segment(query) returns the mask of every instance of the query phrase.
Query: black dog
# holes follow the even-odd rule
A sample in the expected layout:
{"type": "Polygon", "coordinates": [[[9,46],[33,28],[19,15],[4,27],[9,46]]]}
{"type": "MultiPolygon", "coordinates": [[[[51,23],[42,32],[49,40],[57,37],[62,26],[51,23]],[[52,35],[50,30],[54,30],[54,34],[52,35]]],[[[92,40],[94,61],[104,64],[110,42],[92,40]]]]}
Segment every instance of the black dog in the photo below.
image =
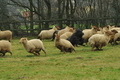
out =
{"type": "Polygon", "coordinates": [[[85,40],[81,37],[85,34],[79,29],[75,29],[77,30],[72,34],[73,35],[66,40],[69,40],[72,44],[73,46],[82,45],[83,45],[84,41],[85,40]]]}

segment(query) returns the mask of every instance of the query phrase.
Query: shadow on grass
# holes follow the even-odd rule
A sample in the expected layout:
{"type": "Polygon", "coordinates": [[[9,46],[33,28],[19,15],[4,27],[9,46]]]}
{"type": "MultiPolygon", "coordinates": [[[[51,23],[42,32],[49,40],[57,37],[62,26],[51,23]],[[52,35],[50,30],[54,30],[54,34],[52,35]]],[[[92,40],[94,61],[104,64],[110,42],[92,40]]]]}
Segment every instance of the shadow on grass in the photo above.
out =
{"type": "Polygon", "coordinates": [[[26,55],[26,57],[37,57],[34,55],[26,55]]]}

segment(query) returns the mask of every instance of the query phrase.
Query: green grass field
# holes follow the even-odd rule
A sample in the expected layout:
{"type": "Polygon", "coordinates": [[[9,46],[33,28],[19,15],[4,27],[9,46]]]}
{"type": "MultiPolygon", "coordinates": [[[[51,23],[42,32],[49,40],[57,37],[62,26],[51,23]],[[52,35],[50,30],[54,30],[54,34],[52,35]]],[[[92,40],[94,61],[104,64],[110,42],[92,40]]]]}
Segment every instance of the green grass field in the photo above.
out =
{"type": "MultiPolygon", "coordinates": [[[[5,57],[1,57],[0,55],[0,80],[120,80],[120,45],[111,46],[109,43],[106,47],[103,47],[103,51],[91,51],[91,47],[89,45],[85,46],[83,46],[75,47],[76,53],[63,53],[58,50],[54,45],[54,42],[50,40],[45,40],[43,41],[47,54],[47,56],[45,56],[43,52],[41,52],[41,56],[34,56],[34,55],[27,52],[26,51],[23,47],[23,45],[19,43],[19,38],[15,39],[15,37],[12,42],[12,50],[13,54],[12,56],[8,53],[7,52],[5,57]]],[[[33,38],[28,38],[31,39],[33,38]]]]}

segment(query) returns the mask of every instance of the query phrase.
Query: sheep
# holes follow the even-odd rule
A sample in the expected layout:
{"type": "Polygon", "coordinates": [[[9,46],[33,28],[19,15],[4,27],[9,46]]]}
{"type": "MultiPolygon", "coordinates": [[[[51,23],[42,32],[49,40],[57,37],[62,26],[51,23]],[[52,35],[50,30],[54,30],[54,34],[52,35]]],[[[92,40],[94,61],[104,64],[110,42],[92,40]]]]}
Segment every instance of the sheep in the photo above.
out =
{"type": "Polygon", "coordinates": [[[73,35],[66,39],[69,40],[72,44],[73,46],[82,45],[83,45],[84,41],[82,37],[84,34],[80,29],[76,29],[76,31],[72,34],[73,35]]]}
{"type": "Polygon", "coordinates": [[[107,45],[110,39],[110,36],[114,34],[110,31],[105,31],[105,33],[103,34],[95,34],[90,37],[88,41],[91,47],[92,47],[91,50],[92,51],[94,51],[95,46],[96,48],[96,50],[102,50],[102,47],[107,45]]]}
{"type": "Polygon", "coordinates": [[[104,26],[103,28],[103,32],[110,30],[110,26],[104,26]]]}
{"type": "Polygon", "coordinates": [[[82,31],[84,34],[82,37],[83,38],[85,43],[87,43],[89,38],[94,34],[98,33],[96,32],[99,31],[99,28],[95,26],[90,26],[93,28],[91,29],[86,29],[82,31]]]}
{"type": "Polygon", "coordinates": [[[72,29],[70,29],[69,32],[66,32],[61,35],[60,36],[61,39],[66,39],[71,36],[74,32],[74,30],[72,29]]]}
{"type": "Polygon", "coordinates": [[[55,38],[56,33],[57,35],[60,30],[56,30],[53,34],[52,39],[53,42],[55,38]]]}
{"type": "Polygon", "coordinates": [[[110,41],[108,42],[112,44],[110,45],[114,45],[116,42],[117,37],[119,33],[118,32],[117,30],[111,30],[112,33],[113,31],[113,35],[110,36],[110,41]],[[116,34],[117,34],[117,35],[116,36],[116,34]],[[113,44],[113,42],[114,42],[114,43],[113,44]]]}
{"type": "Polygon", "coordinates": [[[55,42],[55,47],[56,47],[60,50],[62,51],[60,52],[70,52],[70,53],[74,50],[75,51],[74,47],[68,40],[64,39],[60,39],[60,35],[56,34],[55,37],[54,44],[55,42]]]}
{"type": "Polygon", "coordinates": [[[41,54],[39,52],[42,50],[45,54],[46,56],[46,50],[45,52],[44,46],[42,41],[38,39],[33,39],[29,40],[26,38],[21,38],[19,42],[20,43],[22,43],[27,52],[32,53],[35,55],[39,56],[41,54]]]}
{"type": "MultiPolygon", "coordinates": [[[[63,35],[61,34],[63,34],[70,31],[70,33],[73,29],[74,32],[75,29],[69,26],[64,27],[66,28],[60,30],[56,30],[53,34],[52,40],[53,42],[55,38],[55,34],[63,35]]],[[[69,34],[69,35],[70,35],[71,34],[69,34]]],[[[68,33],[67,33],[67,34],[68,34],[68,33]]]]}
{"type": "MultiPolygon", "coordinates": [[[[113,38],[113,44],[111,45],[114,45],[117,44],[115,45],[119,44],[115,41],[120,41],[120,31],[117,31],[119,32],[115,34],[113,38]]],[[[111,41],[111,43],[112,43],[112,42],[111,41]]]]}
{"type": "Polygon", "coordinates": [[[9,41],[10,43],[12,39],[12,32],[10,30],[6,30],[4,31],[0,31],[0,40],[5,39],[9,41]]]}
{"type": "Polygon", "coordinates": [[[0,40],[0,53],[4,54],[2,55],[5,56],[5,53],[9,52],[12,56],[11,45],[12,44],[8,41],[4,40],[0,40]]]}
{"type": "Polygon", "coordinates": [[[66,26],[66,27],[58,32],[58,35],[62,35],[63,33],[67,32],[71,29],[74,29],[72,27],[68,26],[66,26]]]}
{"type": "Polygon", "coordinates": [[[48,30],[43,30],[39,33],[38,38],[42,39],[40,40],[47,39],[51,39],[53,35],[54,32],[60,28],[58,26],[54,26],[52,29],[48,30]]]}
{"type": "Polygon", "coordinates": [[[97,34],[104,34],[103,29],[103,27],[99,27],[99,30],[101,31],[97,31],[97,34]]]}

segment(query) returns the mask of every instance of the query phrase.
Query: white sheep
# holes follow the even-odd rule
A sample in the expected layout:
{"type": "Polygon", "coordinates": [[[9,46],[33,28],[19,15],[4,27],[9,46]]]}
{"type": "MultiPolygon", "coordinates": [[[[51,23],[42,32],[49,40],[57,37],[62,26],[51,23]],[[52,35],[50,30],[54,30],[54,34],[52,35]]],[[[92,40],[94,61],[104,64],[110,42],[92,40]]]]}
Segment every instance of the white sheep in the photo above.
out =
{"type": "Polygon", "coordinates": [[[70,37],[74,32],[74,30],[72,29],[70,29],[69,32],[66,32],[61,35],[60,36],[61,39],[66,39],[70,37]]]}
{"type": "Polygon", "coordinates": [[[95,46],[97,50],[102,50],[102,47],[107,45],[110,39],[110,36],[114,34],[110,31],[107,31],[103,34],[95,34],[90,37],[88,41],[90,45],[92,48],[91,50],[94,51],[95,46]]]}
{"type": "MultiPolygon", "coordinates": [[[[110,36],[110,41],[108,42],[112,44],[110,45],[114,45],[116,42],[118,35],[118,31],[116,30],[112,30],[110,31],[114,34],[110,36]]],[[[119,34],[120,36],[120,33],[119,34]]]]}
{"type": "Polygon", "coordinates": [[[63,52],[70,52],[70,53],[74,50],[75,51],[74,47],[71,43],[71,42],[65,39],[60,39],[60,37],[57,33],[54,41],[55,45],[55,47],[56,47],[63,52]]]}
{"type": "Polygon", "coordinates": [[[27,52],[32,53],[35,55],[38,55],[39,57],[40,53],[38,53],[42,50],[45,54],[46,56],[46,52],[44,48],[43,42],[39,39],[33,39],[29,40],[26,38],[21,38],[19,42],[22,43],[27,52]]]}
{"type": "Polygon", "coordinates": [[[61,35],[65,33],[65,32],[69,32],[70,29],[74,29],[72,27],[68,26],[66,26],[66,27],[58,32],[58,35],[61,35]]]}
{"type": "Polygon", "coordinates": [[[103,27],[99,27],[99,30],[101,31],[97,31],[97,34],[104,34],[103,29],[103,27]]]}
{"type": "Polygon", "coordinates": [[[60,28],[57,26],[53,26],[53,28],[49,30],[43,30],[39,33],[38,38],[42,39],[40,40],[45,39],[51,39],[53,37],[53,33],[60,28]]]}
{"type": "Polygon", "coordinates": [[[9,43],[12,39],[12,32],[10,30],[6,30],[4,31],[0,31],[0,40],[3,39],[5,39],[9,41],[9,43]]]}
{"type": "Polygon", "coordinates": [[[114,38],[113,41],[114,42],[113,45],[115,44],[119,44],[115,41],[120,41],[120,31],[117,31],[119,32],[115,34],[113,38],[114,38]]]}
{"type": "Polygon", "coordinates": [[[93,28],[91,29],[86,29],[82,31],[84,34],[82,37],[83,38],[85,43],[87,43],[89,38],[93,35],[97,33],[98,30],[99,32],[99,28],[95,26],[90,26],[93,28]]]}
{"type": "Polygon", "coordinates": [[[2,55],[5,56],[5,53],[9,52],[12,56],[11,45],[12,44],[8,41],[4,40],[0,40],[0,53],[4,54],[2,55]]]}

